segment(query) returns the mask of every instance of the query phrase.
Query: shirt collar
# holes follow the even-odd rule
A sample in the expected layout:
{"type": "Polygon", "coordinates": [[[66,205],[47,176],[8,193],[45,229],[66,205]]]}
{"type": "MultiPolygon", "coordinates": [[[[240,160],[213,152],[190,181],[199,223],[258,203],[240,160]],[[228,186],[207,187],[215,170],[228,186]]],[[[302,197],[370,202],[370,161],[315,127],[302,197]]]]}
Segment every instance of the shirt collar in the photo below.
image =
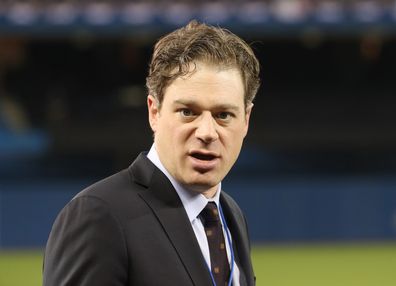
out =
{"type": "Polygon", "coordinates": [[[216,203],[217,207],[219,207],[219,201],[221,189],[221,183],[219,183],[218,189],[214,197],[210,199],[208,199],[203,195],[190,190],[181,184],[172,177],[161,162],[157,152],[154,143],[146,157],[158,168],[163,172],[170,181],[179,196],[188,216],[191,223],[197,218],[209,201],[212,201],[216,203]]]}

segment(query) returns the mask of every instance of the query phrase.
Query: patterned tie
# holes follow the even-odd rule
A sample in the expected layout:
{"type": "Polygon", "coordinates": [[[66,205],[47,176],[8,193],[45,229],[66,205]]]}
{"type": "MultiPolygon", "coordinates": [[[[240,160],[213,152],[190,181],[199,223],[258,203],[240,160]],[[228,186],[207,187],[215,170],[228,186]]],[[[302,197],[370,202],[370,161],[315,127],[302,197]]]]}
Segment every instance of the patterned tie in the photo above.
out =
{"type": "Polygon", "coordinates": [[[230,273],[230,269],[226,251],[225,242],[221,222],[216,204],[210,201],[200,214],[200,217],[204,226],[208,242],[210,254],[211,268],[212,274],[217,286],[221,286],[228,285],[228,281],[230,273]]]}

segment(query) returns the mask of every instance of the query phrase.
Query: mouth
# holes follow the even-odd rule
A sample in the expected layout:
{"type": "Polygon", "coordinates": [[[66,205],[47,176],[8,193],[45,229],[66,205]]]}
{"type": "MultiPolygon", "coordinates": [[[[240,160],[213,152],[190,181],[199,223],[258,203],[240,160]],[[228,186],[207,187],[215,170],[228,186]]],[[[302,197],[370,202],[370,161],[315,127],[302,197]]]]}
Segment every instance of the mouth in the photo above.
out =
{"type": "Polygon", "coordinates": [[[210,152],[198,150],[193,150],[193,151],[189,153],[189,155],[192,160],[192,167],[197,171],[201,173],[205,173],[209,171],[214,170],[218,165],[220,156],[214,152],[210,152]]]}
{"type": "Polygon", "coordinates": [[[194,152],[189,155],[199,160],[205,161],[209,161],[213,160],[218,157],[217,156],[213,154],[207,154],[196,152],[194,152]]]}

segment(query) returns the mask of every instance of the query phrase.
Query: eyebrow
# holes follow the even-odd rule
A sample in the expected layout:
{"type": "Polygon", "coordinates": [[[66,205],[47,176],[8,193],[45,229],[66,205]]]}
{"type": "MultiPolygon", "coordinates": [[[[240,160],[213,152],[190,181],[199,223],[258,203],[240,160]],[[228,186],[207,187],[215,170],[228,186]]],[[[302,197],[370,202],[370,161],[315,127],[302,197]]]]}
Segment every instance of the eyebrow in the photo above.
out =
{"type": "MultiPolygon", "coordinates": [[[[214,109],[232,110],[236,112],[240,110],[240,109],[237,105],[229,104],[217,104],[219,105],[215,105],[214,109]]],[[[198,106],[198,104],[194,101],[192,100],[178,99],[174,101],[174,103],[187,106],[198,106]]]]}

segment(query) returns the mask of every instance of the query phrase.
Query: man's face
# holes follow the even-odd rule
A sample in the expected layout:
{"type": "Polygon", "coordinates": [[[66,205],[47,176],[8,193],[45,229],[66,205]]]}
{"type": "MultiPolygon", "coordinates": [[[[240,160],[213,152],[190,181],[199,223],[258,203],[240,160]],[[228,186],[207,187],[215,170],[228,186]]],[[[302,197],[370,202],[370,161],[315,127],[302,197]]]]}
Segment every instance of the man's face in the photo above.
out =
{"type": "Polygon", "coordinates": [[[218,184],[227,174],[235,162],[240,152],[243,140],[247,133],[250,114],[252,106],[244,107],[244,87],[240,73],[236,68],[224,69],[202,63],[197,63],[195,71],[185,76],[177,78],[165,90],[163,101],[159,109],[154,97],[148,95],[148,104],[150,125],[154,133],[155,146],[162,164],[175,179],[193,190],[202,193],[208,197],[212,197],[216,192],[218,184]]]}

